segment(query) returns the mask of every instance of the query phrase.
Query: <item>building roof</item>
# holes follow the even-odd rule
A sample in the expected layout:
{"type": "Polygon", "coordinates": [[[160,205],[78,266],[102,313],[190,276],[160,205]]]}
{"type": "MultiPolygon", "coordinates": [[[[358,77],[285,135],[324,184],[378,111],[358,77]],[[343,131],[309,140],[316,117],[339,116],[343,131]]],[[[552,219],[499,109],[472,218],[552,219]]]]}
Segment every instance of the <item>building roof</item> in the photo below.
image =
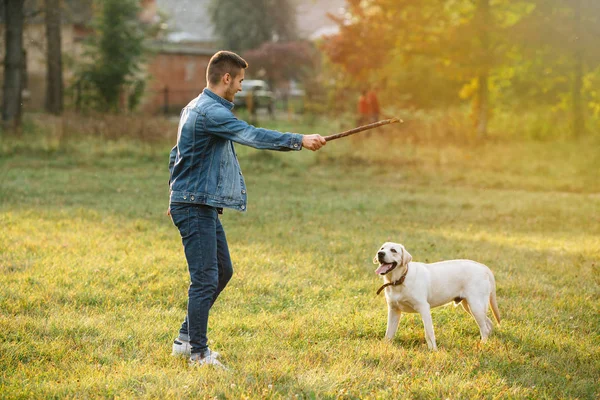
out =
{"type": "Polygon", "coordinates": [[[151,50],[158,53],[165,54],[176,54],[195,55],[210,56],[214,55],[215,51],[214,49],[204,48],[192,45],[194,44],[182,43],[168,42],[168,43],[157,41],[153,41],[150,45],[151,50]]]}
{"type": "Polygon", "coordinates": [[[166,13],[168,18],[167,22],[170,33],[168,34],[167,39],[172,42],[215,42],[216,38],[214,35],[209,13],[209,5],[211,0],[156,0],[158,9],[166,13]]]}
{"type": "Polygon", "coordinates": [[[339,29],[338,25],[327,16],[328,13],[337,16],[342,16],[345,12],[345,0],[306,0],[302,1],[297,1],[297,21],[298,33],[302,38],[313,39],[317,39],[325,34],[328,35],[337,33],[339,29]]]}

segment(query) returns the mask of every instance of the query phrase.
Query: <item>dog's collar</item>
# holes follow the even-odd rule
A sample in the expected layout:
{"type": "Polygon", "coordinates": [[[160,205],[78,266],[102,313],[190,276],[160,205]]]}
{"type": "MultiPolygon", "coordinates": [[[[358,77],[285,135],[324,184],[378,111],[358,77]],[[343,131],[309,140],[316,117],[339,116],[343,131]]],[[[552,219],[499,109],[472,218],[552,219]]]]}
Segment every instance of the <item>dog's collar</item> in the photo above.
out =
{"type": "Polygon", "coordinates": [[[404,281],[408,272],[408,265],[407,263],[406,270],[402,276],[396,281],[387,283],[383,285],[378,289],[377,294],[378,295],[379,295],[381,291],[385,288],[389,286],[394,286],[401,285],[404,281]]]}

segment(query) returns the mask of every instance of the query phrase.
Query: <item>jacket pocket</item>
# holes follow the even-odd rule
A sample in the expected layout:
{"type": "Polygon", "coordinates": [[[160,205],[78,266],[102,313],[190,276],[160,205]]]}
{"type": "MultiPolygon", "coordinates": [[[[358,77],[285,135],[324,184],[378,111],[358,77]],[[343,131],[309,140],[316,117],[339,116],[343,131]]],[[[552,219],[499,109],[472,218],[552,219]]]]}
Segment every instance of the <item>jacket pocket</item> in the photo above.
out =
{"type": "Polygon", "coordinates": [[[225,199],[232,200],[237,200],[235,187],[240,175],[239,170],[239,166],[237,163],[230,146],[223,149],[219,174],[219,186],[217,191],[217,195],[225,199]]]}

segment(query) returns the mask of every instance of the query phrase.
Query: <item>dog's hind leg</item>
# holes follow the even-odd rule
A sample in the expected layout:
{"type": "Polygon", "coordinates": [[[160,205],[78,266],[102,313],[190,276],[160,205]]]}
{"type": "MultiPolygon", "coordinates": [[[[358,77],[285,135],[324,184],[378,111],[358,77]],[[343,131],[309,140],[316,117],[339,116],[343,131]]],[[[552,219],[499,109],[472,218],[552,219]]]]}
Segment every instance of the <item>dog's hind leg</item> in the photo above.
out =
{"type": "Polygon", "coordinates": [[[469,308],[480,329],[481,338],[482,342],[485,342],[492,330],[493,325],[490,319],[486,316],[487,310],[487,303],[485,302],[469,301],[469,308]]]}
{"type": "MultiPolygon", "coordinates": [[[[476,318],[475,317],[472,312],[466,299],[463,299],[460,303],[465,311],[474,318],[476,318]]],[[[487,326],[489,332],[491,333],[493,326],[492,321],[486,316],[485,321],[486,319],[486,328],[487,326]]]]}
{"type": "Polygon", "coordinates": [[[466,299],[462,299],[462,301],[460,303],[463,308],[469,315],[473,316],[468,303],[466,299]]]}
{"type": "Polygon", "coordinates": [[[388,315],[387,328],[385,336],[385,339],[391,341],[395,335],[398,328],[399,321],[401,316],[401,311],[390,306],[388,306],[388,315]]]}

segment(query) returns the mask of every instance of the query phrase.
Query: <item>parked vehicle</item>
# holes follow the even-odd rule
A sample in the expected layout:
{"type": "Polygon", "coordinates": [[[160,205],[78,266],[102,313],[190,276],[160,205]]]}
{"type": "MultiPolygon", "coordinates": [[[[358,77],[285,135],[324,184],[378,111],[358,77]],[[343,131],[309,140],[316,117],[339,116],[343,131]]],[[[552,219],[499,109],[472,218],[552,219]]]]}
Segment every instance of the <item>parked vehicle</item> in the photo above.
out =
{"type": "Polygon", "coordinates": [[[275,99],[273,92],[271,91],[267,82],[263,80],[244,80],[242,83],[242,90],[235,95],[234,100],[235,107],[247,107],[248,103],[248,97],[252,95],[252,101],[255,109],[266,108],[271,113],[273,112],[275,99]]]}

